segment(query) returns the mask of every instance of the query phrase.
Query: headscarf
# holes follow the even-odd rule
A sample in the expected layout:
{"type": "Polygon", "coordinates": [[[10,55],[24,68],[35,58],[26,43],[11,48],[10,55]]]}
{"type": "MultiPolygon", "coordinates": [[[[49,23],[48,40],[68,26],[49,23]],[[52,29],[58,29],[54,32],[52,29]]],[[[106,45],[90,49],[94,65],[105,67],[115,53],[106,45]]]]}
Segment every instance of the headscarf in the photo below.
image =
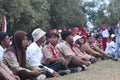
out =
{"type": "Polygon", "coordinates": [[[102,31],[106,30],[107,29],[106,24],[103,24],[102,27],[102,31]]]}
{"type": "Polygon", "coordinates": [[[14,54],[15,52],[15,54],[17,58],[18,64],[19,62],[20,67],[25,67],[26,65],[26,53],[24,48],[22,48],[22,42],[24,38],[27,34],[27,33],[21,30],[19,30],[15,32],[13,36],[13,40],[12,45],[6,50],[8,51],[12,51],[14,54]]]}
{"type": "Polygon", "coordinates": [[[66,31],[66,26],[63,26],[62,28],[62,32],[66,31]]]}

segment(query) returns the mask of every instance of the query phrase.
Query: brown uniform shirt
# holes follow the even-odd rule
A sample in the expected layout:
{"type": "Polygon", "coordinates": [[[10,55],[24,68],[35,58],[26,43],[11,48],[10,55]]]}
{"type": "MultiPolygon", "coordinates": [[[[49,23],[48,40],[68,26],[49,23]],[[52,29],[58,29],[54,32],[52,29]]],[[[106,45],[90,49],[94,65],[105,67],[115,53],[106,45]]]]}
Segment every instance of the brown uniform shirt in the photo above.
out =
{"type": "Polygon", "coordinates": [[[39,67],[35,66],[33,66],[30,62],[28,58],[26,58],[26,67],[24,68],[20,67],[15,54],[9,51],[9,52],[4,53],[3,58],[3,63],[7,65],[8,66],[10,66],[15,68],[19,71],[20,70],[25,70],[30,71],[36,69],[41,69],[39,67]]]}
{"type": "Polygon", "coordinates": [[[59,57],[63,57],[59,53],[59,51],[53,46],[50,43],[46,45],[45,46],[43,49],[44,60],[46,61],[44,62],[45,64],[49,64],[49,62],[48,59],[50,59],[50,58],[59,58],[59,57]],[[52,47],[52,50],[51,50],[51,47],[52,47]],[[52,51],[52,50],[54,50],[52,51]],[[55,51],[53,52],[53,51],[55,51]]]}
{"type": "Polygon", "coordinates": [[[59,51],[64,57],[71,56],[75,56],[76,55],[72,50],[70,44],[69,44],[65,41],[61,43],[56,46],[59,51]]]}

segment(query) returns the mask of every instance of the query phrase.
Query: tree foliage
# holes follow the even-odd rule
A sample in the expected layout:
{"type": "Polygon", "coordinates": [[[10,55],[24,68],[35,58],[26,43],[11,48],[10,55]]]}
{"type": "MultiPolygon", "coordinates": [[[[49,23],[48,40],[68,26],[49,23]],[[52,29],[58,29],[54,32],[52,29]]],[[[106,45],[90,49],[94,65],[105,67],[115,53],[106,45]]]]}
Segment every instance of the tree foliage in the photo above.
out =
{"type": "MultiPolygon", "coordinates": [[[[43,5],[45,1],[43,0],[0,0],[0,12],[1,16],[5,11],[7,14],[8,29],[8,33],[12,34],[14,32],[19,29],[21,29],[29,32],[30,31],[32,27],[34,27],[38,26],[44,29],[45,26],[46,28],[48,23],[49,17],[48,10],[46,9],[47,10],[43,10],[42,5],[43,5]]],[[[2,15],[1,18],[2,20],[2,15]]]]}
{"type": "Polygon", "coordinates": [[[100,26],[104,23],[108,25],[110,27],[114,27],[118,21],[117,21],[120,16],[120,12],[119,14],[120,9],[120,5],[118,4],[120,4],[119,0],[110,0],[107,2],[106,3],[107,0],[94,0],[91,2],[85,2],[82,7],[83,7],[83,11],[89,16],[88,19],[94,26],[95,28],[102,27],[100,26]]]}
{"type": "Polygon", "coordinates": [[[120,16],[120,12],[119,14],[120,8],[120,1],[118,0],[109,0],[110,4],[108,5],[106,5],[105,1],[107,0],[93,0],[93,2],[84,2],[84,0],[0,0],[0,22],[2,22],[3,14],[3,13],[7,13],[8,31],[8,33],[12,34],[13,33],[17,30],[20,29],[30,32],[32,28],[37,27],[39,27],[46,31],[50,29],[51,28],[61,28],[62,26],[66,26],[72,28],[72,27],[85,25],[87,21],[89,21],[96,27],[102,27],[100,26],[104,23],[108,24],[108,26],[114,26],[117,22],[117,21],[120,16]],[[103,3],[101,4],[102,1],[103,3]]]}
{"type": "Polygon", "coordinates": [[[48,1],[50,4],[50,9],[49,13],[51,17],[50,22],[50,23],[53,29],[54,28],[59,28],[63,26],[71,27],[83,25],[86,23],[85,15],[81,8],[80,7],[80,0],[48,0],[48,1]]]}

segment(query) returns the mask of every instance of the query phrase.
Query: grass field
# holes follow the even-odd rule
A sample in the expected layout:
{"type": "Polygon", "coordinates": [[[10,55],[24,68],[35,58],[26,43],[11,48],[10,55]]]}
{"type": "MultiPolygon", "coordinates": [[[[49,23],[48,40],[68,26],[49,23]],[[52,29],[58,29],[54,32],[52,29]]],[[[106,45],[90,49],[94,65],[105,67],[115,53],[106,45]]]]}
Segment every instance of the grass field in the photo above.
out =
{"type": "Polygon", "coordinates": [[[120,61],[116,62],[111,60],[104,60],[106,61],[101,61],[91,65],[89,68],[90,69],[82,72],[81,72],[70,74],[64,76],[59,78],[55,78],[47,79],[48,80],[120,80],[120,61]]]}

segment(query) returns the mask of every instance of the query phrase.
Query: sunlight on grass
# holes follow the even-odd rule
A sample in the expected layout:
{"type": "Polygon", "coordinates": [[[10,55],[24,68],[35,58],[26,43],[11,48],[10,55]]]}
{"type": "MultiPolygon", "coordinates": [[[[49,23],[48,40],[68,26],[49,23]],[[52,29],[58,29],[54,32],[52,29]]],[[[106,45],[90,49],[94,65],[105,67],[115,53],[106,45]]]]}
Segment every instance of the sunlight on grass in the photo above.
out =
{"type": "Polygon", "coordinates": [[[115,62],[111,60],[107,60],[105,61],[97,62],[96,64],[92,64],[89,68],[89,70],[77,73],[66,75],[60,78],[56,78],[46,79],[49,80],[120,80],[120,61],[116,62],[115,62]]]}

